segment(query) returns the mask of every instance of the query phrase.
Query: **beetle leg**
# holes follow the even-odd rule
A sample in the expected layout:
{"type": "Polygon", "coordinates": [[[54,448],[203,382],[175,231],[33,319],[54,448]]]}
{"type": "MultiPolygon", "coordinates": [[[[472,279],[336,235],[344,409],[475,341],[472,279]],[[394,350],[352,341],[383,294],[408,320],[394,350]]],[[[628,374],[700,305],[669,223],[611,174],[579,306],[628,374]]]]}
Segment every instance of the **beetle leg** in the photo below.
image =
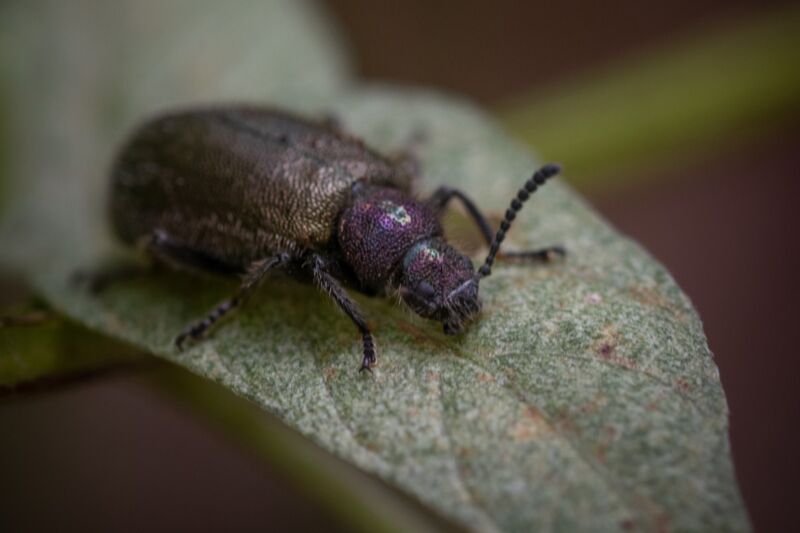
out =
{"type": "Polygon", "coordinates": [[[248,269],[243,279],[241,286],[234,296],[222,302],[216,307],[203,319],[187,326],[176,338],[174,342],[178,349],[182,349],[184,343],[187,338],[198,339],[220,319],[232,310],[240,306],[258,285],[267,273],[272,270],[288,263],[291,259],[288,254],[283,253],[253,262],[248,269]]]}
{"type": "MultiPolygon", "coordinates": [[[[152,257],[157,263],[166,264],[176,269],[201,274],[210,272],[223,275],[229,275],[241,273],[237,269],[225,264],[211,256],[195,250],[184,244],[177,241],[162,230],[157,229],[150,234],[144,236],[137,241],[137,246],[152,257]]],[[[74,284],[85,285],[92,293],[99,293],[116,282],[133,279],[147,274],[151,270],[150,265],[131,262],[108,265],[97,271],[89,271],[79,270],[72,275],[71,280],[74,284]]]]}
{"type": "Polygon", "coordinates": [[[225,275],[238,274],[240,271],[204,253],[193,249],[185,244],[175,240],[163,230],[156,229],[152,234],[144,238],[143,247],[153,258],[176,269],[198,273],[213,273],[225,275]]]}
{"type": "Polygon", "coordinates": [[[100,270],[96,271],[79,270],[73,273],[70,278],[70,282],[76,285],[87,287],[91,293],[99,293],[105,290],[108,286],[117,282],[133,279],[146,274],[148,270],[146,265],[133,263],[127,264],[117,264],[104,267],[100,270]]]}
{"type": "Polygon", "coordinates": [[[427,205],[437,214],[441,214],[451,200],[455,198],[459,200],[466,209],[472,219],[473,219],[487,244],[491,244],[494,234],[486,218],[472,200],[459,190],[445,186],[440,186],[427,201],[427,205]]]}
{"type": "Polygon", "coordinates": [[[556,245],[539,249],[520,251],[516,251],[502,252],[498,254],[498,258],[502,260],[524,260],[548,262],[564,257],[566,254],[566,250],[561,246],[556,245]]]}
{"type": "MultiPolygon", "coordinates": [[[[442,186],[436,190],[426,203],[437,213],[441,213],[450,201],[455,198],[460,201],[478,227],[487,245],[491,245],[494,238],[494,233],[486,218],[471,199],[458,189],[442,186]]],[[[501,259],[516,259],[540,261],[547,262],[565,255],[565,249],[559,245],[539,249],[523,251],[500,252],[497,257],[501,259]]]]}
{"type": "Polygon", "coordinates": [[[357,327],[362,336],[363,350],[363,356],[360,371],[366,370],[371,372],[371,367],[376,364],[376,352],[373,338],[366,322],[356,304],[347,294],[343,287],[329,272],[327,261],[319,255],[314,255],[311,259],[310,266],[315,284],[332,299],[357,327]]]}

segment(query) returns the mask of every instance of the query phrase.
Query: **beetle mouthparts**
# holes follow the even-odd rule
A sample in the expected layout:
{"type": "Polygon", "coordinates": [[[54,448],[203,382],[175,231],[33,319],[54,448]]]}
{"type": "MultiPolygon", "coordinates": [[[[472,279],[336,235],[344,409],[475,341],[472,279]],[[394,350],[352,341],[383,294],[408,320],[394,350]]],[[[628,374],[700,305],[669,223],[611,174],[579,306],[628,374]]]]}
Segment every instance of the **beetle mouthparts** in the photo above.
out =
{"type": "Polygon", "coordinates": [[[448,322],[443,323],[443,330],[446,335],[455,335],[461,332],[461,327],[456,324],[448,322]]]}

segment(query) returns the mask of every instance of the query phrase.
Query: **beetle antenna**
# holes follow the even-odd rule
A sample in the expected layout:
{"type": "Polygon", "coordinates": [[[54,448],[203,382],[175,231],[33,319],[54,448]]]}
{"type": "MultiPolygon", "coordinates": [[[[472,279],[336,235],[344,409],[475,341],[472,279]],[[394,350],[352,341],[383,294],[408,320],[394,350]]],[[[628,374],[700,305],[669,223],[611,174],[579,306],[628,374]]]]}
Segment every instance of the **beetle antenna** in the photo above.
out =
{"type": "Polygon", "coordinates": [[[561,169],[559,165],[555,164],[547,164],[538,169],[517,193],[516,197],[512,200],[510,206],[507,210],[493,241],[485,261],[478,271],[476,276],[479,280],[490,275],[492,265],[509,228],[517,213],[522,209],[523,205],[536,190],[550,178],[558,174],[561,169]]]}

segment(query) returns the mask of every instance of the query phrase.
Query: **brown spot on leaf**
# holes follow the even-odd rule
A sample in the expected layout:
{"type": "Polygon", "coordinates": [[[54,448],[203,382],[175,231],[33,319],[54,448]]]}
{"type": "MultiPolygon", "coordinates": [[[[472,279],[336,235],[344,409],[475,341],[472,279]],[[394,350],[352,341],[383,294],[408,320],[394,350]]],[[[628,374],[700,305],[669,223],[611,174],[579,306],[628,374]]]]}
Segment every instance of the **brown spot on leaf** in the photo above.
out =
{"type": "Polygon", "coordinates": [[[607,453],[616,439],[617,431],[616,427],[608,425],[602,430],[596,449],[596,456],[601,463],[605,463],[607,459],[607,453]]]}
{"type": "Polygon", "coordinates": [[[580,433],[578,428],[572,420],[566,418],[559,421],[556,426],[559,433],[566,434],[572,434],[579,435],[580,433]]]}
{"type": "Polygon", "coordinates": [[[590,401],[583,403],[578,409],[581,415],[590,415],[597,412],[608,403],[607,399],[603,395],[599,395],[590,401]]]}
{"type": "Polygon", "coordinates": [[[649,307],[663,309],[674,315],[679,321],[684,322],[688,319],[683,309],[678,306],[663,294],[662,292],[652,288],[635,284],[629,287],[629,292],[635,300],[649,307]]]}
{"type": "Polygon", "coordinates": [[[615,349],[615,345],[605,342],[600,345],[601,346],[597,349],[600,356],[606,359],[610,358],[614,353],[615,349]]]}
{"type": "Polygon", "coordinates": [[[477,377],[478,381],[484,383],[494,383],[496,380],[493,376],[487,373],[483,372],[478,372],[477,377]]]}
{"type": "Polygon", "coordinates": [[[585,297],[586,302],[590,304],[597,304],[602,303],[603,299],[601,295],[600,294],[596,292],[592,292],[585,297]]]}
{"type": "Polygon", "coordinates": [[[618,353],[618,348],[620,339],[620,335],[615,325],[611,324],[603,328],[600,338],[593,344],[593,349],[599,358],[612,364],[632,370],[638,368],[635,361],[618,353]]]}
{"type": "Polygon", "coordinates": [[[474,454],[473,450],[471,448],[463,447],[459,447],[457,451],[459,457],[464,458],[469,458],[473,456],[474,454]]]}
{"type": "Polygon", "coordinates": [[[692,385],[684,378],[678,378],[675,382],[675,386],[680,392],[688,394],[692,391],[692,385]]]}
{"type": "Polygon", "coordinates": [[[526,278],[518,277],[513,280],[513,284],[516,288],[520,289],[524,289],[530,285],[530,281],[526,278]]]}
{"type": "Polygon", "coordinates": [[[619,333],[614,325],[607,325],[601,332],[601,336],[595,343],[594,351],[603,359],[610,359],[616,355],[616,351],[619,341],[619,333]]]}
{"type": "Polygon", "coordinates": [[[329,381],[333,380],[336,376],[338,372],[337,368],[330,366],[328,366],[323,369],[323,374],[325,381],[329,381]]]}
{"type": "Polygon", "coordinates": [[[524,412],[521,418],[510,428],[509,433],[512,439],[516,442],[528,442],[534,440],[540,436],[547,426],[544,421],[540,412],[534,406],[529,406],[524,412]]]}

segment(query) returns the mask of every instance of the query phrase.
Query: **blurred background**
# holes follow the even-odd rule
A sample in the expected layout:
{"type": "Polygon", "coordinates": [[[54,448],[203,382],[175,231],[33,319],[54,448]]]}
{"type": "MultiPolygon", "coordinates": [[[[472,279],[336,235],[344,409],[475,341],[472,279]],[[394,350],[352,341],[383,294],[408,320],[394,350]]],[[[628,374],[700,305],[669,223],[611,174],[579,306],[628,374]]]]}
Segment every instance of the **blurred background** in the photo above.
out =
{"type": "MultiPolygon", "coordinates": [[[[594,2],[480,2],[327,0],[324,4],[350,46],[359,78],[427,86],[461,94],[480,103],[544,159],[563,162],[567,180],[623,233],[638,241],[668,268],[699,311],[720,371],[731,411],[730,432],[736,471],[753,526],[760,531],[787,531],[799,521],[800,434],[796,428],[800,407],[798,347],[793,330],[800,289],[800,211],[796,205],[800,197],[800,11],[792,2],[676,1],[651,5],[625,0],[612,7],[594,2]]],[[[7,428],[0,444],[0,468],[6,481],[0,505],[0,530],[58,529],[65,524],[84,530],[190,529],[195,530],[236,529],[342,527],[283,478],[194,414],[166,399],[141,382],[149,367],[137,365],[135,369],[89,376],[63,384],[27,387],[0,396],[0,427],[7,428]],[[59,441],[58,451],[35,443],[59,441]]],[[[14,279],[0,283],[0,303],[8,304],[25,294],[14,279]]]]}

